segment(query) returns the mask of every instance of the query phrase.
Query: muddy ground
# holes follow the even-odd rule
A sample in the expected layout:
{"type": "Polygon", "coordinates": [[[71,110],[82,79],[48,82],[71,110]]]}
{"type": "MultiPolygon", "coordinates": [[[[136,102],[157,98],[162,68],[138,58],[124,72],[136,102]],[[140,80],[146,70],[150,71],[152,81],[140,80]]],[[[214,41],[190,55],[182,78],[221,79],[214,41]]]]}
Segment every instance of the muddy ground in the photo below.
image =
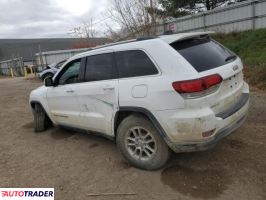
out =
{"type": "Polygon", "coordinates": [[[152,172],[139,170],[126,164],[122,159],[115,146],[111,141],[100,137],[53,128],[37,135],[33,131],[32,115],[28,103],[29,92],[43,83],[35,80],[26,80],[22,78],[0,79],[0,187],[54,187],[56,199],[68,200],[101,199],[204,199],[239,199],[266,200],[266,93],[256,90],[252,90],[251,106],[249,117],[242,127],[223,140],[214,149],[204,152],[176,154],[164,169],[152,172]],[[93,193],[99,194],[112,193],[131,193],[134,195],[92,196],[87,196],[93,193]]]}

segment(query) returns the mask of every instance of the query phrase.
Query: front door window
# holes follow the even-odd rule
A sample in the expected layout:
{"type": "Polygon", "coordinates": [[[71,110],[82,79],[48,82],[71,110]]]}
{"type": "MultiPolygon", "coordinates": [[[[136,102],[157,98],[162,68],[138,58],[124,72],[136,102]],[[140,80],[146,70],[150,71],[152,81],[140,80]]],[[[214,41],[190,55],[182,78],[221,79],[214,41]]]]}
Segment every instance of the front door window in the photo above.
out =
{"type": "Polygon", "coordinates": [[[79,59],[77,60],[75,60],[68,64],[68,66],[66,66],[66,68],[59,78],[58,83],[59,85],[70,84],[79,82],[79,73],[81,62],[81,60],[79,59]]]}

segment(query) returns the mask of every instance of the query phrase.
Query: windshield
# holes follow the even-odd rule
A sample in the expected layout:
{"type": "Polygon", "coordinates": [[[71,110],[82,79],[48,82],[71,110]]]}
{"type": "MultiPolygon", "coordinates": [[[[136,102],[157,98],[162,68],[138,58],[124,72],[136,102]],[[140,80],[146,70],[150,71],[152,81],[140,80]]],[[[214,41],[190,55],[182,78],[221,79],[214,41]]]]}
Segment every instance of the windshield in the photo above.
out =
{"type": "Polygon", "coordinates": [[[64,61],[59,62],[55,67],[58,69],[65,63],[65,59],[64,61]]]}

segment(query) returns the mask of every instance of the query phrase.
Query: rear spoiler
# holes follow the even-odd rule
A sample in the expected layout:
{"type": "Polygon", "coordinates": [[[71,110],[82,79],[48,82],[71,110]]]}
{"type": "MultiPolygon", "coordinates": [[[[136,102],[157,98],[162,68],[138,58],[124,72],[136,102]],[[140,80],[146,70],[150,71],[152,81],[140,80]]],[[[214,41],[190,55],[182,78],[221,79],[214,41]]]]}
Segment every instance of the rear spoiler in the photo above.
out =
{"type": "Polygon", "coordinates": [[[160,38],[167,43],[170,44],[174,43],[174,42],[183,40],[199,36],[203,36],[212,34],[216,33],[213,31],[210,31],[206,32],[198,32],[184,33],[180,33],[169,35],[163,35],[158,37],[160,38]]]}

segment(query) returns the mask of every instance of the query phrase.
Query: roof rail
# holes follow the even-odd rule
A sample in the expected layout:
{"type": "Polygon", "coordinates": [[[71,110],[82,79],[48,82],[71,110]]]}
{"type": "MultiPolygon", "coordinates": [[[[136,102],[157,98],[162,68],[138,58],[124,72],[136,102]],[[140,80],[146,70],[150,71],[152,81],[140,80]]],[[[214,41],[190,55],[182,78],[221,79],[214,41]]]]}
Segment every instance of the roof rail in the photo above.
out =
{"type": "Polygon", "coordinates": [[[140,41],[154,39],[159,38],[156,36],[143,36],[145,37],[140,37],[136,39],[136,41],[140,41]]]}
{"type": "Polygon", "coordinates": [[[167,30],[162,34],[165,35],[170,35],[175,33],[171,30],[167,30]]]}
{"type": "Polygon", "coordinates": [[[110,47],[118,45],[123,44],[131,43],[136,41],[136,39],[132,39],[134,40],[127,40],[113,43],[109,43],[104,45],[97,46],[91,49],[94,50],[99,49],[107,47],[110,47]]]}

